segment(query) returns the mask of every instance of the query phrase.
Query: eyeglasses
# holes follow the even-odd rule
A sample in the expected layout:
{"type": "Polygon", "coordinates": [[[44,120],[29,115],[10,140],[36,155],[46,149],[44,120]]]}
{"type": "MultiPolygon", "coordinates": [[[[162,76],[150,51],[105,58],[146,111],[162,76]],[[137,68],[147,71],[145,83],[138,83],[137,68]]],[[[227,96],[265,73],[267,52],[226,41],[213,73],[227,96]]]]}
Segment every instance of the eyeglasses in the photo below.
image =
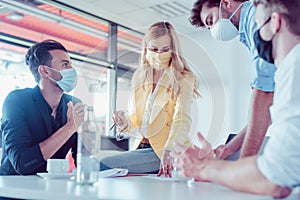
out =
{"type": "Polygon", "coordinates": [[[171,47],[164,47],[161,49],[159,49],[155,47],[148,47],[147,49],[150,51],[157,53],[162,53],[169,52],[171,49],[171,47]]]}

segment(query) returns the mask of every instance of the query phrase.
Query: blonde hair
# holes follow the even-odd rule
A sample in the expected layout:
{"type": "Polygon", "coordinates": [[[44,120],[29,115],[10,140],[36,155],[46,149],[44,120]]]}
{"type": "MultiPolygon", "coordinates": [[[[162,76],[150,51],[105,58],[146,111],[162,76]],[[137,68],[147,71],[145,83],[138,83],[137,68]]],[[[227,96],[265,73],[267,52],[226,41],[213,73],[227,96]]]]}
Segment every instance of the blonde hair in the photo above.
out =
{"type": "Polygon", "coordinates": [[[172,54],[169,68],[165,69],[165,72],[168,76],[170,80],[168,88],[169,92],[170,91],[177,97],[180,92],[179,80],[186,74],[190,74],[194,77],[195,81],[193,87],[194,97],[200,96],[198,89],[199,83],[195,75],[193,74],[188,66],[186,61],[183,56],[178,38],[176,33],[172,25],[168,22],[157,22],[150,26],[146,33],[142,43],[141,65],[136,71],[132,80],[132,84],[135,88],[138,84],[142,84],[143,86],[152,82],[151,78],[153,74],[153,68],[149,66],[149,63],[146,58],[147,48],[147,43],[152,40],[159,38],[165,35],[169,35],[171,39],[171,48],[172,54]]]}

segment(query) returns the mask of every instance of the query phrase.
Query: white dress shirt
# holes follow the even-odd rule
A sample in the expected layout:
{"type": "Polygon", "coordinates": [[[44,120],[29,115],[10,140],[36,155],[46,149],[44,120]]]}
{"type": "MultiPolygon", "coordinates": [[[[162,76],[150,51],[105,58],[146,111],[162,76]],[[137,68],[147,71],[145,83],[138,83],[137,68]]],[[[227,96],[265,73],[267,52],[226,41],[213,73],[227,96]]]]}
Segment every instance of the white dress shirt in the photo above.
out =
{"type": "Polygon", "coordinates": [[[276,82],[273,104],[270,108],[272,123],[268,129],[267,134],[271,134],[271,138],[265,147],[263,155],[259,156],[257,161],[258,167],[262,174],[270,181],[278,185],[286,187],[294,187],[300,184],[300,55],[300,44],[298,44],[289,52],[280,65],[275,75],[275,84],[276,82]]]}

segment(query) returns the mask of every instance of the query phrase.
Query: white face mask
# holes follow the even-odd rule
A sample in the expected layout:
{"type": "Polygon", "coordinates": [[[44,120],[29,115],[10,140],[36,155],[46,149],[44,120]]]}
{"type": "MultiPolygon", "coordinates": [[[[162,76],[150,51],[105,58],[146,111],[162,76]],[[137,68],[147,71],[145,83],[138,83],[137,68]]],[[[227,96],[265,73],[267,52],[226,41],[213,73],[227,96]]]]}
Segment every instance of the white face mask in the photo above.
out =
{"type": "Polygon", "coordinates": [[[62,77],[62,79],[58,81],[54,80],[53,78],[49,77],[49,79],[57,83],[58,85],[63,91],[68,92],[69,92],[74,89],[77,83],[78,77],[76,70],[73,67],[68,69],[61,70],[59,71],[53,68],[49,67],[48,68],[50,69],[60,73],[62,77]]]}
{"type": "Polygon", "coordinates": [[[236,27],[232,24],[231,19],[236,13],[243,4],[244,3],[241,3],[228,19],[222,18],[220,18],[221,16],[221,7],[222,3],[220,3],[219,10],[219,17],[218,21],[211,27],[210,31],[213,38],[217,40],[226,41],[232,40],[234,38],[238,35],[238,31],[236,27]]]}

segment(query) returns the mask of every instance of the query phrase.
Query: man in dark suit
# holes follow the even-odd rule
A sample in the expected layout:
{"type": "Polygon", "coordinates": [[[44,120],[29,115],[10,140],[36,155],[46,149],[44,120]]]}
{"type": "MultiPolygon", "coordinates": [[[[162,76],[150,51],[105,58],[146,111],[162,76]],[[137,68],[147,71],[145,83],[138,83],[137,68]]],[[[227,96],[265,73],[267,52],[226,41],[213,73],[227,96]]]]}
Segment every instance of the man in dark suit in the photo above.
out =
{"type": "Polygon", "coordinates": [[[5,175],[28,175],[46,171],[47,159],[54,158],[64,158],[70,149],[76,162],[77,144],[77,128],[83,122],[84,114],[84,110],[80,100],[64,93],[73,90],[77,82],[77,75],[76,70],[72,67],[70,58],[67,51],[63,45],[53,40],[46,40],[32,46],[28,51],[26,55],[26,63],[29,67],[37,83],[36,88],[29,88],[13,91],[7,96],[3,105],[3,114],[1,123],[2,135],[2,156],[0,174],[5,175]]]}

